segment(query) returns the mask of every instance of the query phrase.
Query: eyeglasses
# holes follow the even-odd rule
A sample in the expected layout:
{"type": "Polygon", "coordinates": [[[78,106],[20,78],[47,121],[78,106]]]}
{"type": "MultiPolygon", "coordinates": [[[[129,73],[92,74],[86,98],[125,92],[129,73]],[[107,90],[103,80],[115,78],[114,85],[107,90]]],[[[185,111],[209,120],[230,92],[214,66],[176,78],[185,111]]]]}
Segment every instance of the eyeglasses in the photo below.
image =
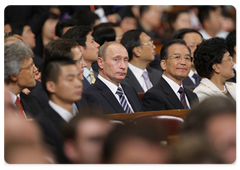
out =
{"type": "Polygon", "coordinates": [[[167,59],[171,58],[177,61],[178,63],[180,60],[184,60],[186,62],[192,62],[193,59],[190,55],[182,56],[178,54],[173,54],[175,55],[169,56],[166,58],[163,59],[167,59]]]}
{"type": "Polygon", "coordinates": [[[229,55],[228,59],[224,60],[221,61],[226,61],[233,62],[233,58],[230,56],[229,55]]]}
{"type": "Polygon", "coordinates": [[[24,69],[34,69],[35,68],[35,64],[33,62],[31,65],[25,68],[21,68],[21,70],[24,69]]]}
{"type": "Polygon", "coordinates": [[[154,44],[153,45],[153,40],[150,40],[152,41],[139,45],[142,46],[149,45],[153,46],[154,44]]]}

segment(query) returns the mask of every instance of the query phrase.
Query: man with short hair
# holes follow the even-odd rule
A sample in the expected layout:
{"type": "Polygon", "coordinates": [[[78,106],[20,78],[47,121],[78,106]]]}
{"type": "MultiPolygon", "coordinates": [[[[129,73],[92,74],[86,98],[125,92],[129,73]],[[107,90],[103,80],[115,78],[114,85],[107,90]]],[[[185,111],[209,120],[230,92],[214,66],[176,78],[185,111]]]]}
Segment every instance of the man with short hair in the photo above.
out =
{"type": "Polygon", "coordinates": [[[145,33],[141,30],[137,29],[133,30],[131,30],[126,32],[123,36],[121,42],[121,43],[127,49],[129,57],[128,70],[125,79],[121,82],[133,86],[138,93],[146,92],[149,89],[154,85],[157,84],[162,74],[162,72],[158,70],[156,70],[150,67],[148,67],[148,64],[154,60],[155,50],[156,47],[153,43],[152,39],[145,33]]]}
{"type": "Polygon", "coordinates": [[[192,57],[191,56],[190,50],[187,46],[185,41],[180,39],[175,39],[163,45],[160,56],[161,58],[161,67],[163,71],[163,74],[159,82],[144,94],[142,101],[144,110],[148,111],[159,110],[189,109],[193,103],[198,101],[197,95],[184,87],[182,84],[183,79],[188,76],[191,66],[192,57]]]}
{"type": "Polygon", "coordinates": [[[42,110],[39,104],[31,97],[23,93],[22,92],[23,89],[28,88],[34,87],[36,84],[35,77],[35,73],[37,70],[33,62],[33,53],[31,49],[22,41],[17,39],[14,43],[10,44],[4,46],[4,81],[6,85],[6,87],[10,94],[12,99],[12,102],[16,104],[17,105],[19,109],[18,116],[22,116],[27,119],[29,118],[33,118],[42,110]]]}
{"type": "Polygon", "coordinates": [[[92,105],[95,104],[99,105],[105,109],[106,109],[107,113],[123,113],[138,112],[142,110],[142,105],[137,93],[133,87],[126,85],[120,83],[125,77],[127,73],[128,65],[128,55],[127,51],[122,44],[115,42],[108,42],[101,46],[99,53],[99,56],[97,61],[99,66],[99,74],[95,84],[91,85],[83,94],[83,99],[82,104],[92,105]]]}
{"type": "Polygon", "coordinates": [[[93,71],[92,67],[92,63],[97,60],[98,53],[99,49],[99,44],[95,42],[94,38],[92,36],[92,31],[90,27],[88,26],[76,26],[78,27],[71,28],[61,37],[64,38],[72,39],[76,41],[77,41],[80,46],[80,49],[82,53],[84,60],[85,61],[87,66],[84,69],[83,92],[84,91],[89,87],[89,86],[95,82],[97,75],[97,73],[93,71]]]}
{"type": "Polygon", "coordinates": [[[65,124],[73,117],[77,114],[73,107],[73,103],[81,99],[82,89],[82,83],[80,78],[80,74],[74,61],[68,57],[62,56],[64,57],[55,57],[51,58],[45,62],[43,67],[42,74],[42,83],[44,88],[47,92],[49,96],[48,104],[44,110],[45,111],[36,118],[36,119],[42,129],[43,134],[46,142],[50,147],[55,154],[57,158],[57,163],[70,163],[66,157],[63,152],[63,142],[62,129],[65,124]]]}

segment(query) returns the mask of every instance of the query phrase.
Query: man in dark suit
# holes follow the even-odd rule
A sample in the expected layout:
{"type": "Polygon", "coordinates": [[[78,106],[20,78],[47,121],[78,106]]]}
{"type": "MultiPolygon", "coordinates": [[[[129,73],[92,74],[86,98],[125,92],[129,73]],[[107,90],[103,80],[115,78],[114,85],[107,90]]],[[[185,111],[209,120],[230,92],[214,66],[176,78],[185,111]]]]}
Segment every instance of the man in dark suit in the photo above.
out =
{"type": "Polygon", "coordinates": [[[81,99],[82,89],[82,83],[80,77],[80,73],[74,61],[68,57],[64,56],[65,57],[54,57],[45,62],[43,67],[42,74],[42,83],[44,88],[47,92],[49,96],[48,104],[44,110],[44,112],[38,115],[36,119],[42,130],[44,138],[46,142],[50,147],[57,158],[57,163],[69,163],[63,151],[63,142],[62,129],[64,126],[72,117],[76,115],[76,111],[73,107],[73,103],[81,99]]]}
{"type": "Polygon", "coordinates": [[[10,94],[12,99],[13,104],[16,104],[17,107],[18,105],[19,111],[16,115],[21,116],[27,119],[33,118],[37,116],[42,110],[41,107],[37,101],[30,96],[27,95],[23,93],[22,92],[23,89],[28,88],[34,87],[36,84],[35,78],[35,74],[37,70],[33,62],[33,52],[24,42],[20,40],[16,40],[14,43],[10,44],[4,46],[4,81],[6,85],[6,88],[10,94]]]}
{"type": "Polygon", "coordinates": [[[127,73],[128,63],[128,54],[124,46],[118,43],[114,42],[109,42],[100,47],[99,56],[97,61],[99,66],[99,74],[95,84],[92,84],[83,94],[83,99],[80,105],[95,105],[93,104],[99,105],[105,109],[106,109],[107,113],[111,113],[138,112],[142,110],[141,102],[136,92],[133,87],[126,85],[120,83],[125,77],[127,73]]]}
{"type": "Polygon", "coordinates": [[[126,76],[122,83],[130,85],[135,88],[135,89],[138,93],[145,92],[149,89],[159,81],[162,74],[162,72],[158,70],[148,67],[149,63],[154,60],[155,51],[154,49],[156,48],[151,39],[146,33],[141,30],[135,29],[136,30],[131,30],[126,32],[123,36],[121,40],[121,44],[127,49],[129,57],[129,62],[128,71],[126,76]]]}
{"type": "Polygon", "coordinates": [[[148,111],[157,110],[167,110],[182,109],[186,109],[191,108],[191,105],[198,101],[197,95],[189,90],[183,87],[182,82],[184,78],[188,76],[191,67],[191,63],[192,59],[190,54],[190,50],[187,46],[184,40],[179,39],[175,39],[163,45],[160,56],[161,58],[161,66],[163,70],[163,74],[161,79],[160,79],[159,83],[154,86],[144,94],[142,102],[144,110],[148,111]]]}
{"type": "Polygon", "coordinates": [[[96,61],[98,56],[99,47],[100,47],[98,43],[97,44],[92,36],[92,31],[90,27],[81,25],[81,26],[74,27],[69,29],[62,37],[63,38],[73,39],[73,40],[77,41],[80,46],[79,46],[82,53],[83,58],[86,63],[86,67],[84,68],[83,77],[84,75],[83,86],[83,91],[85,91],[90,85],[94,83],[97,77],[97,72],[94,72],[92,68],[92,63],[96,61]]]}

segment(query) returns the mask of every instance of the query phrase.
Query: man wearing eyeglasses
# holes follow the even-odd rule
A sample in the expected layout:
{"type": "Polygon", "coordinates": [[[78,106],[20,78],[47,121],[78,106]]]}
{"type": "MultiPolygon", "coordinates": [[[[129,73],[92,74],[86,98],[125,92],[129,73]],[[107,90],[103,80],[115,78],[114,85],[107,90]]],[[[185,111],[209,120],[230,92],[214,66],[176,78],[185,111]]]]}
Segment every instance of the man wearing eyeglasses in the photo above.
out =
{"type": "Polygon", "coordinates": [[[126,32],[123,36],[121,42],[126,49],[127,49],[129,57],[128,70],[127,74],[125,78],[122,82],[122,83],[130,85],[135,88],[135,90],[139,93],[145,92],[149,89],[154,85],[157,84],[160,79],[162,72],[158,70],[148,67],[148,64],[154,60],[155,51],[155,47],[156,48],[151,39],[151,37],[141,30],[137,29],[133,30],[131,30],[126,32]]]}
{"type": "Polygon", "coordinates": [[[17,109],[16,116],[26,119],[28,119],[36,117],[38,113],[42,111],[41,106],[32,97],[22,93],[22,89],[34,87],[36,85],[35,76],[37,69],[34,64],[32,58],[34,54],[32,50],[21,40],[18,40],[12,44],[4,45],[4,81],[6,85],[6,88],[10,94],[13,102],[17,109]]]}
{"type": "Polygon", "coordinates": [[[184,40],[179,39],[175,39],[163,45],[160,55],[161,61],[161,67],[163,71],[163,75],[159,82],[144,94],[142,102],[144,110],[148,111],[157,110],[163,110],[186,109],[190,109],[193,103],[198,102],[198,99],[196,94],[185,88],[182,84],[183,79],[188,76],[191,66],[191,62],[192,60],[190,50],[187,46],[184,40]]]}

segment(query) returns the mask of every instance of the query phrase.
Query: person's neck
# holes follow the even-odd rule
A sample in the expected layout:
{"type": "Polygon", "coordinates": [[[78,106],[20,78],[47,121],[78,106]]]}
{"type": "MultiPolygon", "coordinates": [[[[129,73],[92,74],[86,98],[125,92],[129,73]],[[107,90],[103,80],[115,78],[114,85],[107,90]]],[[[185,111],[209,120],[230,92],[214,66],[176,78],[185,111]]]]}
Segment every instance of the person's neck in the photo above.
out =
{"type": "Polygon", "coordinates": [[[164,75],[176,83],[180,86],[182,85],[182,83],[183,79],[177,79],[173,77],[168,74],[165,73],[167,72],[163,72],[163,76],[164,75]]]}
{"type": "Polygon", "coordinates": [[[89,71],[91,67],[93,62],[85,59],[84,57],[84,60],[86,64],[86,67],[89,71]]]}
{"type": "Polygon", "coordinates": [[[99,75],[106,80],[116,85],[117,86],[119,86],[120,82],[112,81],[109,77],[105,76],[105,75],[102,70],[99,70],[99,75]]]}
{"type": "Polygon", "coordinates": [[[42,41],[44,48],[50,41],[54,40],[47,37],[43,36],[42,36],[42,41]]]}
{"type": "Polygon", "coordinates": [[[152,30],[152,26],[143,20],[141,18],[139,22],[141,26],[145,31],[150,32],[152,30]]]}
{"type": "Polygon", "coordinates": [[[232,58],[234,63],[236,63],[236,54],[233,54],[232,58]]]}
{"type": "Polygon", "coordinates": [[[50,100],[59,106],[63,108],[72,114],[73,114],[73,110],[72,103],[67,103],[61,100],[60,100],[55,96],[50,96],[50,100]]]}
{"type": "Polygon", "coordinates": [[[221,91],[224,90],[225,80],[221,79],[217,74],[216,76],[212,76],[210,79],[210,81],[216,85],[221,91]]]}
{"type": "Polygon", "coordinates": [[[7,90],[16,95],[17,95],[23,90],[21,88],[14,84],[11,83],[7,85],[6,84],[7,90]]]}
{"type": "Polygon", "coordinates": [[[137,67],[143,70],[146,69],[146,68],[148,64],[148,63],[137,60],[133,59],[128,63],[130,63],[136,67],[137,67]]]}
{"type": "Polygon", "coordinates": [[[218,32],[212,31],[209,29],[205,29],[206,33],[213,38],[216,37],[217,33],[218,32]]]}

